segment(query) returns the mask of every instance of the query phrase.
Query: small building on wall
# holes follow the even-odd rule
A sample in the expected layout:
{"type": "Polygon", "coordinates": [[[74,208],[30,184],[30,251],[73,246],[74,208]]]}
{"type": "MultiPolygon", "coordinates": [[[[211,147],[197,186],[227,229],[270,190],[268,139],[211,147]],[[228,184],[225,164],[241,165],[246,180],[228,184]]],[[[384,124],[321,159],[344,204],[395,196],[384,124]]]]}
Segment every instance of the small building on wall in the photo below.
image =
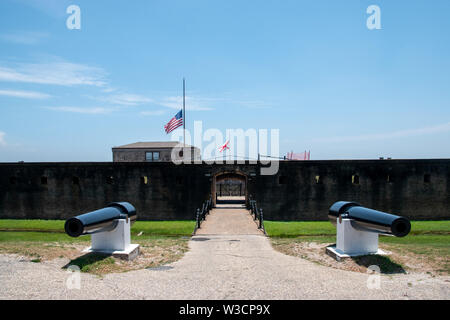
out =
{"type": "Polygon", "coordinates": [[[190,156],[191,161],[197,161],[201,160],[201,152],[199,148],[189,145],[180,144],[179,142],[170,141],[168,142],[138,142],[126,145],[114,147],[112,148],[113,158],[113,162],[163,162],[180,161],[190,156]]]}

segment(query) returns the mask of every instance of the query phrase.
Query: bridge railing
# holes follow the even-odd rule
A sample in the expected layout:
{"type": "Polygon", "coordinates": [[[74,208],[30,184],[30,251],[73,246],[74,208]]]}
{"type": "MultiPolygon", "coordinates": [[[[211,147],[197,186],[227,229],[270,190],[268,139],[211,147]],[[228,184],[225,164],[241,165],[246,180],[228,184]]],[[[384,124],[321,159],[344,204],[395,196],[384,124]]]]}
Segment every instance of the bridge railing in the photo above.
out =
{"type": "Polygon", "coordinates": [[[261,229],[266,235],[264,224],[263,209],[261,208],[258,209],[257,203],[256,200],[250,199],[249,202],[249,207],[250,213],[255,221],[258,220],[258,229],[261,229]]]}
{"type": "Polygon", "coordinates": [[[212,209],[212,198],[210,197],[209,199],[204,202],[203,203],[200,210],[200,208],[197,208],[197,210],[195,216],[196,223],[193,234],[195,234],[197,230],[201,228],[201,223],[205,220],[207,215],[209,214],[211,209],[212,209]]]}

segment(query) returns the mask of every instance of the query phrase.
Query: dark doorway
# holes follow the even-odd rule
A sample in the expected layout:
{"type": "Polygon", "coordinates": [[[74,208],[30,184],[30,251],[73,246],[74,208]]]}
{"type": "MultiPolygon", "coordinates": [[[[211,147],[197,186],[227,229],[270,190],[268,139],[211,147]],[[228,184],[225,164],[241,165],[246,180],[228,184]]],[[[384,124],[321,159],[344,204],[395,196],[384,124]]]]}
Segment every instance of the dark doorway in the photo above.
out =
{"type": "Polygon", "coordinates": [[[238,204],[245,205],[247,202],[247,176],[244,174],[236,172],[223,172],[215,175],[212,184],[212,195],[214,200],[214,204],[238,204]]]}

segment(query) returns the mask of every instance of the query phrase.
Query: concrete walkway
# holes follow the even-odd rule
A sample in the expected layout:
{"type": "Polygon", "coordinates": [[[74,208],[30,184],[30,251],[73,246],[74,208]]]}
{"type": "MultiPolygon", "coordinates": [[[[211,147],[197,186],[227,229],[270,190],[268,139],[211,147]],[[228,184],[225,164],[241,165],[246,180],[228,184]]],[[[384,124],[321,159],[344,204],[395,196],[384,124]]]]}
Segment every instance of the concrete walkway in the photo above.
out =
{"type": "Polygon", "coordinates": [[[196,235],[263,235],[264,233],[257,228],[257,221],[254,221],[248,210],[239,207],[241,205],[233,205],[237,208],[229,207],[221,207],[212,209],[209,215],[207,215],[206,220],[201,224],[201,228],[197,230],[196,235]]]}
{"type": "Polygon", "coordinates": [[[181,260],[167,266],[124,273],[107,275],[103,279],[87,274],[81,274],[81,290],[67,289],[65,284],[69,274],[60,267],[68,261],[56,260],[37,264],[29,262],[20,261],[20,257],[0,254],[0,299],[182,299],[450,299],[450,277],[437,277],[433,278],[426,274],[418,274],[381,276],[379,289],[369,289],[367,285],[369,275],[321,266],[300,258],[285,255],[274,250],[271,246],[269,238],[261,234],[256,225],[245,210],[234,210],[216,209],[209,215],[196,236],[189,243],[190,249],[181,260]]]}

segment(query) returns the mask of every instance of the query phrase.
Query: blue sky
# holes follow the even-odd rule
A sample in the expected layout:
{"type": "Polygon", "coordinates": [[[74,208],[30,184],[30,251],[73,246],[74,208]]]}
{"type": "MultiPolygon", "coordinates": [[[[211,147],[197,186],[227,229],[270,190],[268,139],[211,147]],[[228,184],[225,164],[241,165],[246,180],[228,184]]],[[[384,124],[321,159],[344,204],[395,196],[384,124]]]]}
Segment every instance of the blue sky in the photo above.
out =
{"type": "Polygon", "coordinates": [[[111,147],[139,141],[158,141],[171,140],[162,128],[181,106],[182,78],[187,78],[187,129],[193,129],[193,120],[203,120],[203,129],[218,128],[224,132],[228,128],[280,129],[280,152],[311,150],[311,159],[368,159],[382,156],[396,158],[448,158],[450,150],[450,19],[450,1],[358,1],[354,0],[304,1],[173,1],[1,0],[0,5],[0,161],[111,161],[111,147]],[[73,3],[81,8],[81,30],[68,30],[66,8],[73,3]],[[368,30],[366,8],[373,3],[381,8],[381,30],[368,30]]]}

